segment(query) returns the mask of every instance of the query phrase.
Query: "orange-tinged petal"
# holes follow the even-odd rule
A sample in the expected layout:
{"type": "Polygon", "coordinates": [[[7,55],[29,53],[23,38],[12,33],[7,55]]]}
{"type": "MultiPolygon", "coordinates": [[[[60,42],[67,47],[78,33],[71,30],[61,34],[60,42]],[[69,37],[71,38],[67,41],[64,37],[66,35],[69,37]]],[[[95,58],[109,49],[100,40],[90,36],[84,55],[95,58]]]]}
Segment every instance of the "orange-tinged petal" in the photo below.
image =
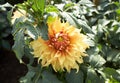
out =
{"type": "Polygon", "coordinates": [[[47,40],[43,40],[40,36],[36,41],[35,39],[32,43],[31,41],[31,45],[34,51],[33,52],[34,56],[39,58],[39,61],[41,61],[42,66],[47,66],[51,65],[56,72],[63,70],[61,71],[67,70],[69,73],[71,69],[76,69],[78,73],[79,69],[79,64],[82,63],[83,63],[83,56],[85,56],[88,54],[85,54],[86,49],[90,47],[89,46],[85,41],[86,38],[87,40],[87,36],[84,36],[86,35],[80,33],[80,29],[78,29],[71,25],[67,22],[66,23],[62,23],[59,18],[55,18],[57,19],[49,23],[48,24],[48,35],[49,39],[47,40]]]}

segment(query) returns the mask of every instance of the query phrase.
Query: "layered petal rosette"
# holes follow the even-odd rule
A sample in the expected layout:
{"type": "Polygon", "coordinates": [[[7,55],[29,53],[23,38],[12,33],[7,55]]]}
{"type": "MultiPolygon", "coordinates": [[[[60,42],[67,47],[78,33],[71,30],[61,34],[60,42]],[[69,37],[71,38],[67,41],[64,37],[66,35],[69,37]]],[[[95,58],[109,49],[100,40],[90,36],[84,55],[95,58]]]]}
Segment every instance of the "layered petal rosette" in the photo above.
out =
{"type": "Polygon", "coordinates": [[[79,64],[84,62],[83,61],[82,57],[88,55],[85,52],[88,47],[89,49],[89,45],[84,41],[88,38],[84,34],[80,33],[80,29],[78,29],[71,25],[67,22],[61,22],[60,19],[57,18],[53,21],[48,23],[48,40],[45,40],[40,37],[38,37],[38,39],[31,42],[31,45],[34,51],[33,52],[34,57],[37,57],[39,61],[40,63],[41,61],[42,66],[47,66],[52,65],[53,69],[57,72],[58,71],[62,71],[67,70],[69,73],[71,69],[77,69],[78,72],[79,70],[79,64]]]}

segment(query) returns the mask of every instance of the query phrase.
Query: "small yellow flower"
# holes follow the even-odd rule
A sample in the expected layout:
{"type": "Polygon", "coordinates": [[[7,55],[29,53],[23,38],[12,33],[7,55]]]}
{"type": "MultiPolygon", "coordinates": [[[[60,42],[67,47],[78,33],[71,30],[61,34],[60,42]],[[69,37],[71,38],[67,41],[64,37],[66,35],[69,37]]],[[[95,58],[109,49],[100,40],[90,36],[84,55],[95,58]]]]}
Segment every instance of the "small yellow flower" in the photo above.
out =
{"type": "Polygon", "coordinates": [[[12,18],[11,22],[13,25],[16,19],[21,17],[22,16],[26,16],[27,14],[25,10],[19,9],[20,10],[15,10],[17,11],[13,12],[13,16],[10,18],[12,18]]]}
{"type": "Polygon", "coordinates": [[[56,72],[62,70],[60,71],[64,71],[66,69],[69,73],[71,69],[77,69],[77,73],[79,71],[79,67],[78,63],[83,63],[83,61],[82,57],[85,56],[86,56],[85,51],[85,50],[90,47],[89,46],[85,41],[86,40],[86,36],[80,33],[80,30],[70,25],[69,24],[68,22],[64,23],[61,23],[60,19],[57,18],[57,19],[52,22],[49,22],[48,25],[48,35],[49,39],[47,40],[43,40],[40,36],[38,39],[31,42],[31,45],[34,51],[33,50],[34,57],[36,57],[40,60],[38,61],[42,60],[41,61],[42,66],[49,66],[51,64],[53,68],[56,72]]]}

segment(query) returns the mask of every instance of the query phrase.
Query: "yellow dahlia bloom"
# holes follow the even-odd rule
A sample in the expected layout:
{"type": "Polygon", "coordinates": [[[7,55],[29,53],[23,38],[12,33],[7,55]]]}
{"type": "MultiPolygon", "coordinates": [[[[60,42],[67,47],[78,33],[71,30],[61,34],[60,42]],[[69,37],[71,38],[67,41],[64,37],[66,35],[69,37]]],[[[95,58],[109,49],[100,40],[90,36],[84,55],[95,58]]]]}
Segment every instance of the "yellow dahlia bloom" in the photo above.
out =
{"type": "Polygon", "coordinates": [[[17,11],[13,12],[13,14],[11,22],[13,25],[16,19],[21,17],[22,16],[26,16],[27,14],[25,10],[19,9],[20,10],[15,10],[17,11]]]}
{"type": "Polygon", "coordinates": [[[70,25],[69,24],[68,22],[64,23],[61,23],[60,19],[57,18],[55,21],[48,23],[48,35],[49,39],[47,40],[43,40],[40,36],[38,39],[31,42],[31,45],[34,51],[33,50],[34,57],[35,57],[39,58],[39,62],[41,60],[42,67],[43,66],[49,66],[51,64],[53,68],[56,72],[60,70],[64,71],[66,69],[69,73],[71,69],[77,69],[77,73],[79,71],[79,67],[78,63],[83,63],[83,61],[82,57],[85,56],[86,56],[85,51],[89,46],[85,41],[86,40],[86,36],[80,33],[80,30],[70,25]]]}

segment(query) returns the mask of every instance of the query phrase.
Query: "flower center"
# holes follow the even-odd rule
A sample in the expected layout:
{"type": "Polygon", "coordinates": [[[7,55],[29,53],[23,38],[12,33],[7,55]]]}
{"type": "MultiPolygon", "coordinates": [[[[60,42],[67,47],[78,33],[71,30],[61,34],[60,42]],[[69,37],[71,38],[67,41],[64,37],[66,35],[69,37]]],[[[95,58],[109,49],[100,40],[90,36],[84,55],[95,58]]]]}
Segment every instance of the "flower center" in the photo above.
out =
{"type": "Polygon", "coordinates": [[[68,35],[62,32],[55,34],[55,36],[51,38],[50,39],[50,44],[56,49],[60,51],[61,51],[65,50],[70,43],[70,41],[68,35]]]}

